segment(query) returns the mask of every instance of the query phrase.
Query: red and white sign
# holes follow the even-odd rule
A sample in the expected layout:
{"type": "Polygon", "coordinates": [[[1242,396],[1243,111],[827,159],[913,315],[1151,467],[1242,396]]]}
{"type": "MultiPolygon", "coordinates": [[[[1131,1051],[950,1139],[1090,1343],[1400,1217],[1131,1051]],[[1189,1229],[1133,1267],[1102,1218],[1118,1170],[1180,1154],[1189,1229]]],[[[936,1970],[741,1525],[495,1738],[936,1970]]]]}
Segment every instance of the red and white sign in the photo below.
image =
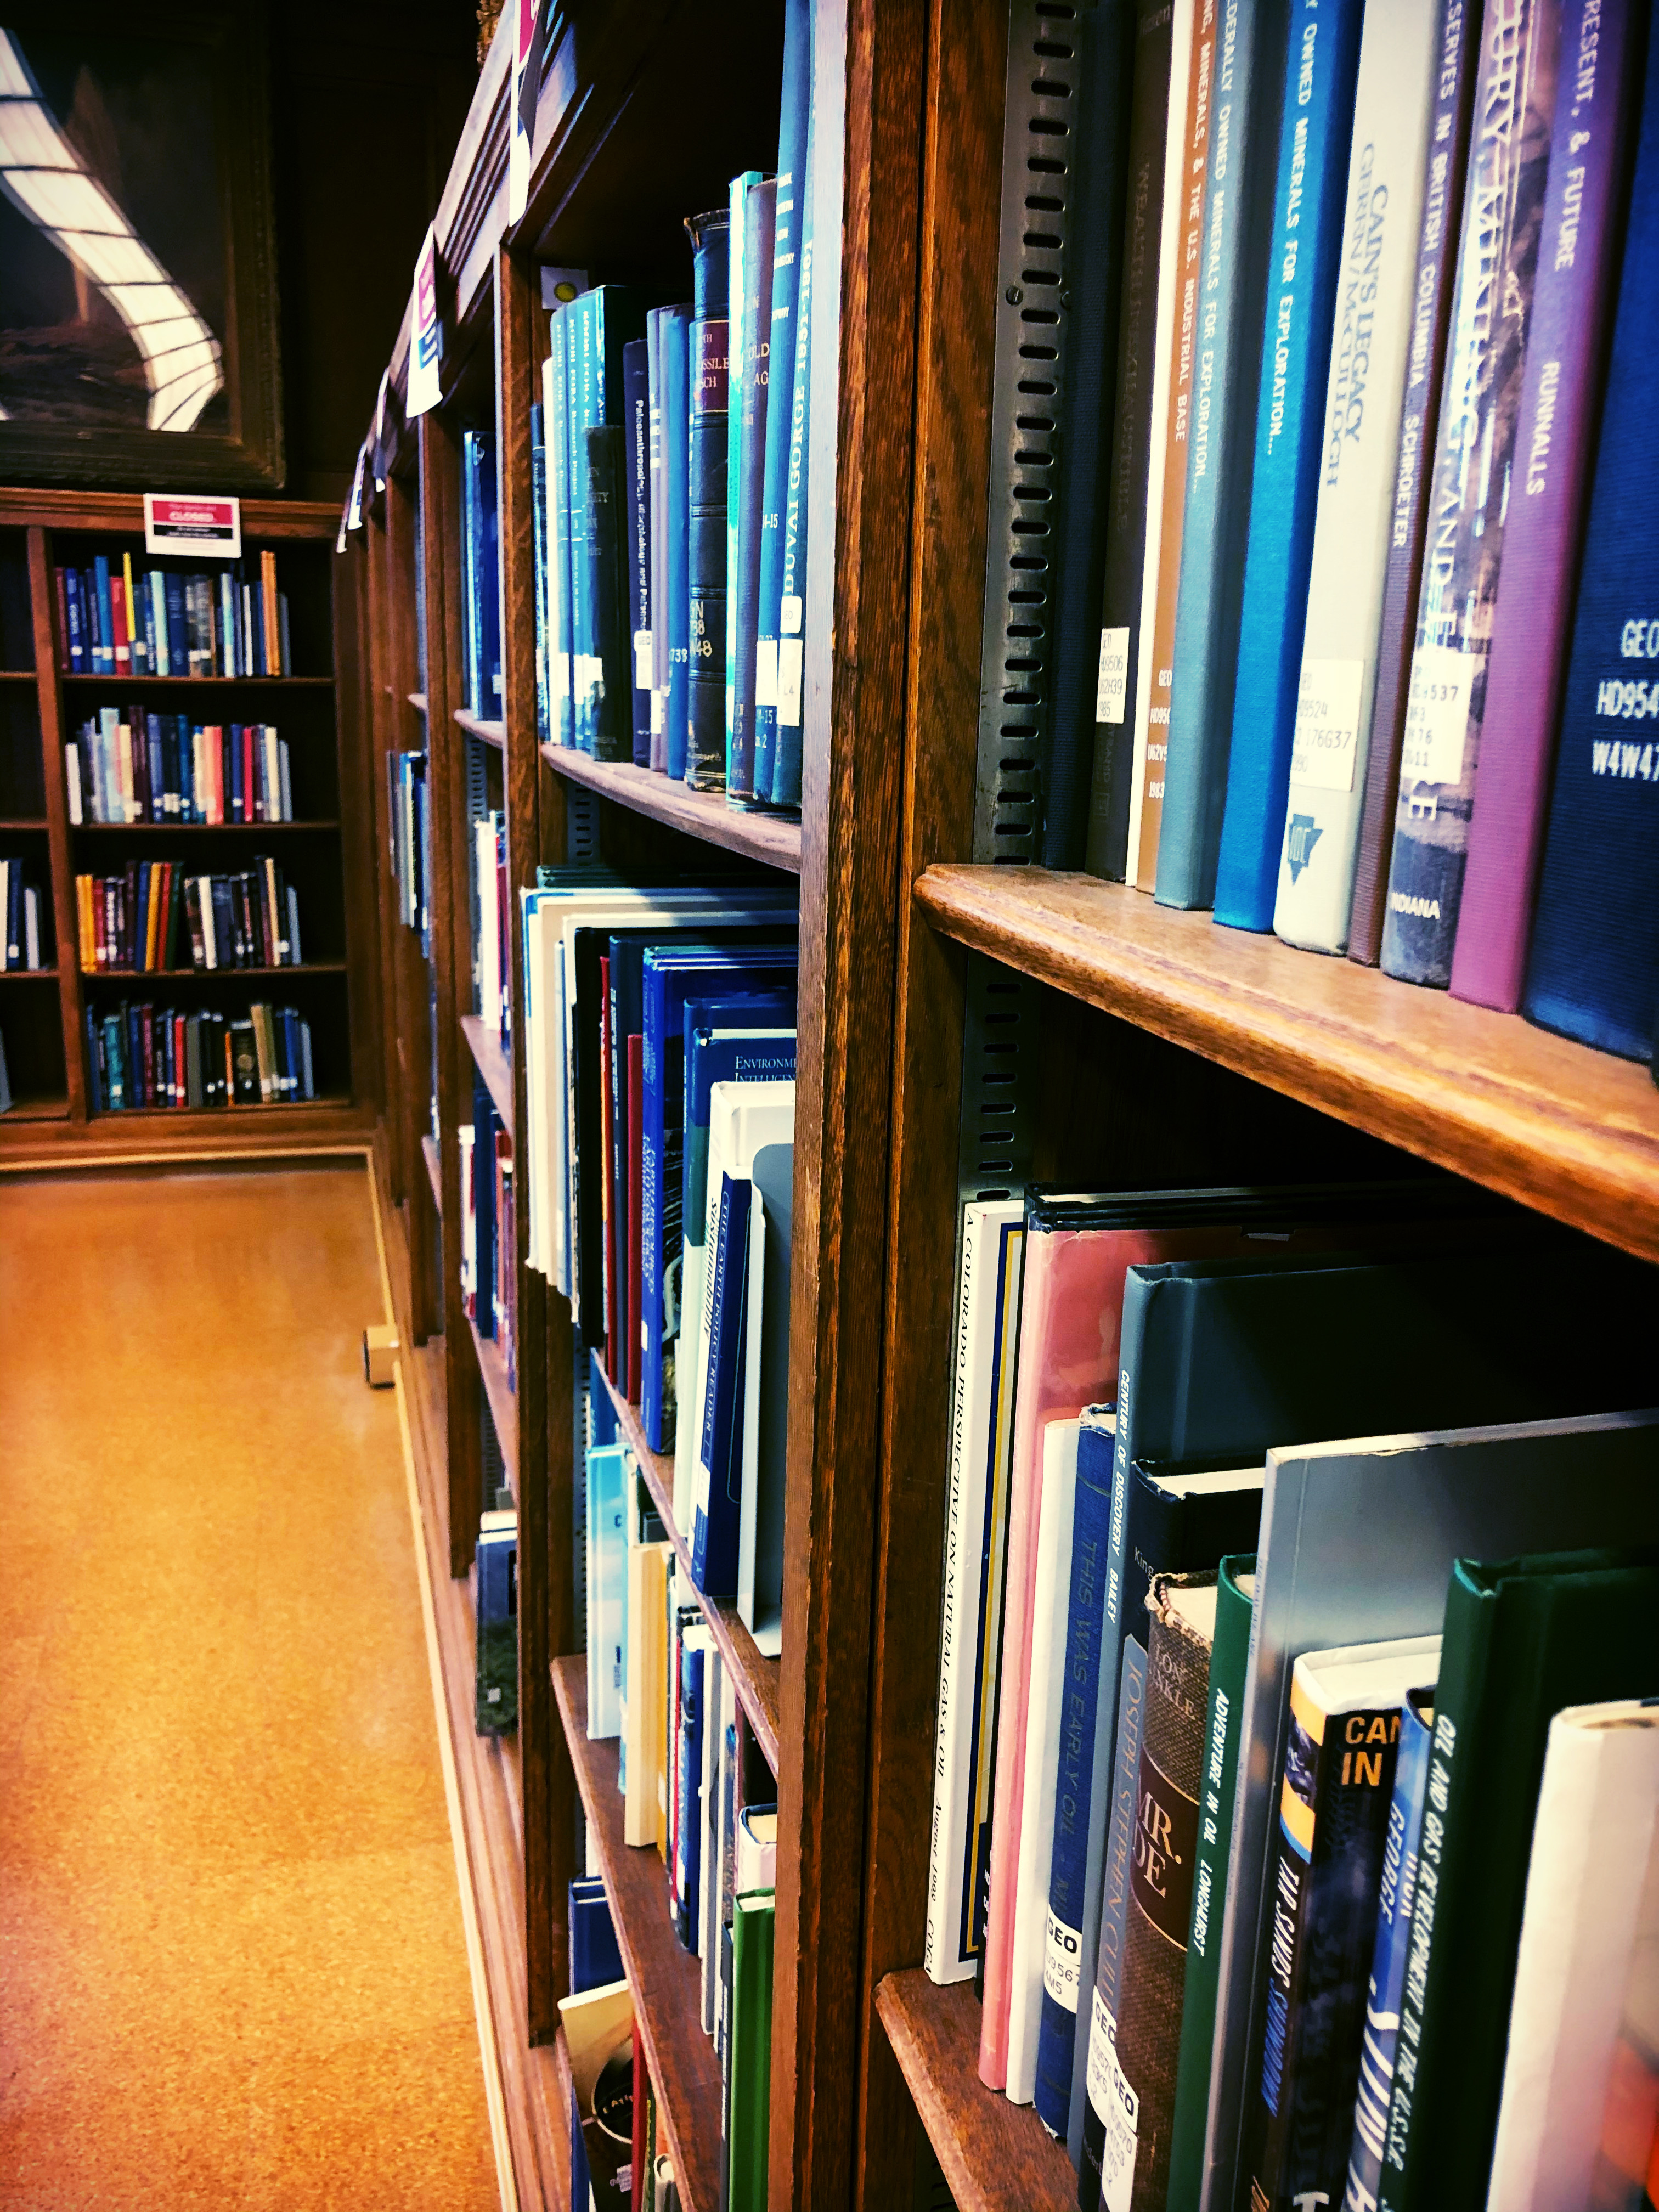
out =
{"type": "Polygon", "coordinates": [[[429,225],[416,266],[414,287],[404,416],[411,420],[436,405],[441,397],[441,343],[437,301],[437,252],[434,229],[429,225]]]}
{"type": "Polygon", "coordinates": [[[526,210],[537,104],[540,88],[540,0],[512,0],[514,25],[514,46],[509,146],[508,195],[508,224],[519,222],[526,210]]]}
{"type": "Polygon", "coordinates": [[[233,496],[198,496],[145,494],[144,505],[146,550],[151,554],[179,553],[235,560],[242,555],[239,498],[233,496]]]}

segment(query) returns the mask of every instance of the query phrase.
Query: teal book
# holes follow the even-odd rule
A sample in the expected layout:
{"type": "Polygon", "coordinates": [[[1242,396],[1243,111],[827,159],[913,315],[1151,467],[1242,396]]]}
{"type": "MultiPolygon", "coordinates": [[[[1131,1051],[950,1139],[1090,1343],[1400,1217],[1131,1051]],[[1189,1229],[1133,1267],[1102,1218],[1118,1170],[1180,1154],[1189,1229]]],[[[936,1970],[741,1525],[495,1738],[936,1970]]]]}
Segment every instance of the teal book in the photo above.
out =
{"type": "Polygon", "coordinates": [[[1384,2211],[1484,2203],[1498,2115],[1533,1832],[1551,1718],[1563,1707],[1659,1693],[1659,1549],[1539,1553],[1495,1564],[1455,1559],[1448,1593],[1427,1790],[1433,1823],[1425,1817],[1380,2200],[1384,2211]]]}
{"type": "Polygon", "coordinates": [[[763,182],[759,170],[748,170],[731,180],[729,230],[728,410],[725,426],[726,441],[726,591],[724,641],[725,759],[729,760],[732,745],[736,691],[738,564],[742,507],[741,447],[745,347],[754,338],[755,278],[754,262],[757,243],[750,222],[750,199],[763,182]]]}
{"type": "MultiPolygon", "coordinates": [[[[642,298],[626,286],[605,285],[580,295],[566,312],[574,318],[575,360],[570,382],[570,464],[573,617],[572,659],[576,745],[590,753],[600,750],[600,726],[605,698],[605,639],[602,630],[615,618],[610,607],[594,604],[592,577],[580,574],[583,549],[592,547],[598,532],[625,548],[625,537],[616,529],[615,517],[595,517],[586,432],[610,424],[620,429],[624,421],[624,346],[645,335],[642,298]]],[[[631,693],[627,708],[628,736],[621,757],[632,757],[631,693]]]]}
{"type": "Polygon", "coordinates": [[[1298,696],[1325,428],[1326,401],[1364,0],[1295,0],[1282,120],[1231,744],[1213,762],[1226,797],[1218,825],[1213,804],[1200,809],[1200,881],[1213,872],[1215,920],[1227,926],[1264,933],[1272,927],[1298,696]],[[1218,825],[1218,858],[1210,847],[1218,825]]]}
{"type": "Polygon", "coordinates": [[[769,405],[773,260],[777,181],[771,178],[751,185],[744,201],[741,357],[735,360],[730,414],[730,464],[737,515],[728,595],[728,624],[726,790],[729,797],[748,800],[755,796],[758,620],[766,432],[769,405]]]}
{"type": "Polygon", "coordinates": [[[795,321],[793,392],[781,532],[783,543],[777,657],[775,730],[771,759],[769,790],[763,779],[757,758],[757,796],[781,808],[799,808],[801,799],[802,743],[809,471],[812,233],[811,181],[815,137],[809,112],[800,223],[800,260],[795,321]]]}
{"type": "Polygon", "coordinates": [[[1218,12],[1213,108],[1202,223],[1193,400],[1156,896],[1161,903],[1189,908],[1210,905],[1233,708],[1264,313],[1267,293],[1288,12],[1284,0],[1239,0],[1218,12]]]}

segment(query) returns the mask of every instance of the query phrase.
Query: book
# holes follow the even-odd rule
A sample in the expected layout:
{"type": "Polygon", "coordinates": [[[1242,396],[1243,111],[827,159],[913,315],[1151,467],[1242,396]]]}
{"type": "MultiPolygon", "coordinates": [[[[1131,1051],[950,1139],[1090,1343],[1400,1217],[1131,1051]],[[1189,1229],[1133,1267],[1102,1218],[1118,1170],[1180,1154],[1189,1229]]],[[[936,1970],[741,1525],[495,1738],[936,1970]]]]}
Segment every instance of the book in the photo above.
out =
{"type": "MultiPolygon", "coordinates": [[[[573,567],[583,576],[579,597],[585,628],[576,641],[577,693],[575,722],[577,747],[603,760],[632,759],[632,691],[628,616],[628,557],[624,497],[625,433],[621,424],[600,423],[581,430],[579,443],[586,485],[581,507],[582,535],[573,545],[573,567]]],[[[598,302],[603,289],[583,296],[598,302]]]]}
{"type": "Polygon", "coordinates": [[[1051,708],[1041,769],[1041,857],[1047,867],[1073,870],[1082,866],[1086,847],[1113,440],[1114,381],[1123,266],[1123,222],[1136,17],[1132,0],[1103,0],[1074,19],[1076,89],[1067,151],[1065,358],[1058,406],[1058,450],[1063,457],[1050,567],[1051,708]]]}
{"type": "Polygon", "coordinates": [[[618,1736],[621,1727],[621,1689],[626,1665],[627,1540],[626,1488],[629,1481],[627,1446],[619,1443],[588,1450],[586,1456],[588,1735],[594,1741],[618,1736]]]}
{"type": "Polygon", "coordinates": [[[793,1148],[793,1144],[761,1146],[752,1157],[750,1231],[750,1268],[737,1598],[738,1613],[763,1657],[776,1658],[781,1654],[785,1485],[787,1441],[793,1148]]]}
{"type": "Polygon", "coordinates": [[[777,733],[778,666],[783,587],[784,512],[788,487],[794,388],[795,343],[806,190],[805,161],[811,77],[812,15],[807,0],[786,0],[779,150],[776,166],[766,412],[757,583],[753,796],[758,804],[772,801],[777,733]]]}
{"type": "Polygon", "coordinates": [[[490,1510],[481,1514],[476,1553],[477,1578],[476,1728],[479,1735],[511,1733],[517,1726],[518,1684],[517,1516],[514,1510],[490,1510]]]}
{"type": "Polygon", "coordinates": [[[711,1644],[708,1626],[699,1624],[687,1629],[680,1644],[680,1694],[677,1739],[678,1804],[675,1849],[675,1893],[677,1929],[682,1946],[696,1953],[702,1892],[703,1752],[705,1675],[711,1644]]]}
{"type": "Polygon", "coordinates": [[[1211,890],[1218,923],[1265,933],[1272,925],[1301,676],[1320,480],[1326,459],[1326,407],[1340,275],[1342,270],[1364,4],[1321,8],[1302,0],[1291,9],[1268,278],[1269,307],[1263,337],[1236,675],[1229,732],[1220,731],[1205,779],[1202,804],[1190,817],[1187,903],[1204,904],[1211,890]]]}
{"type": "Polygon", "coordinates": [[[647,489],[648,562],[646,589],[650,614],[650,735],[648,765],[659,772],[666,772],[666,700],[668,679],[666,438],[662,325],[668,309],[652,308],[646,316],[647,378],[647,489]]]}
{"type": "Polygon", "coordinates": [[[1650,1058],[1659,987],[1659,908],[1653,896],[1656,825],[1653,750],[1641,725],[1659,702],[1659,688],[1645,672],[1659,652],[1659,628],[1638,607],[1659,568],[1659,534],[1640,496],[1644,471],[1632,461],[1644,451],[1659,394],[1652,340],[1651,295],[1644,278],[1659,247],[1659,40],[1649,40],[1642,116],[1620,295],[1568,669],[1522,1008],[1538,1024],[1632,1059],[1650,1058]]]}
{"type": "Polygon", "coordinates": [[[1407,1985],[1379,2204],[1391,2208],[1475,2199],[1486,2184],[1498,2113],[1531,1839],[1551,1718],[1565,1706],[1659,1689],[1652,1626],[1659,1601],[1659,1553],[1645,1544],[1629,1549],[1551,1551],[1487,1562],[1457,1557],[1448,1590],[1428,1787],[1431,1806],[1445,1803],[1443,1826],[1424,1829],[1419,1893],[1435,1889],[1432,1917],[1419,1908],[1407,1985]]]}
{"type": "Polygon", "coordinates": [[[660,1527],[653,1514],[647,1520],[636,1510],[629,1516],[627,1560],[624,1841],[630,1845],[653,1844],[657,1839],[658,1811],[653,1729],[664,1702],[663,1644],[659,1631],[665,1601],[665,1576],[672,1547],[660,1537],[647,1538],[641,1534],[641,1524],[660,1527]]]}
{"type": "Polygon", "coordinates": [[[1335,2198],[1345,2184],[1365,2017],[1366,1978],[1375,1940],[1384,1850],[1404,1700],[1437,1665],[1441,1642],[1431,1636],[1301,1654],[1294,1662],[1277,1831],[1268,1875],[1273,1918],[1265,1994],[1264,2057],[1247,2118],[1246,2169],[1252,2201],[1276,2208],[1335,2198]]]}
{"type": "Polygon", "coordinates": [[[1172,15],[1171,70],[1154,362],[1146,546],[1144,562],[1125,879],[1146,890],[1153,887],[1167,765],[1170,684],[1178,600],[1203,248],[1204,184],[1212,118],[1217,15],[1215,0],[1178,0],[1172,15]]]}
{"type": "Polygon", "coordinates": [[[1482,54],[1482,12],[1458,0],[1439,0],[1438,66],[1422,188],[1422,211],[1411,294],[1414,305],[1395,466],[1393,502],[1377,644],[1376,680],[1350,909],[1348,956],[1361,964],[1375,965],[1379,957],[1429,509],[1430,461],[1436,448],[1443,370],[1456,271],[1474,88],[1482,54]]]}
{"type": "Polygon", "coordinates": [[[781,533],[783,543],[778,637],[777,710],[769,791],[757,781],[757,796],[781,808],[799,808],[801,801],[807,533],[811,486],[809,441],[812,323],[812,176],[816,131],[809,100],[799,236],[799,277],[796,304],[793,387],[781,533]]]}
{"type": "Polygon", "coordinates": [[[667,668],[664,711],[665,732],[664,763],[670,778],[684,779],[690,714],[690,393],[689,347],[693,322],[693,307],[684,305],[663,309],[659,334],[663,376],[664,503],[667,543],[664,567],[665,585],[667,668]]]}
{"type": "MultiPolygon", "coordinates": [[[[734,282],[732,311],[734,331],[740,308],[741,329],[733,343],[728,439],[728,559],[726,783],[728,797],[747,799],[754,796],[759,580],[766,430],[769,402],[774,241],[777,184],[775,179],[757,179],[742,191],[743,250],[740,299],[734,282]]],[[[734,238],[740,186],[732,185],[734,238]]]]}
{"type": "Polygon", "coordinates": [[[708,1318],[691,1552],[694,1578],[704,1596],[735,1598],[739,1534],[744,1364],[746,1350],[746,1319],[748,1222],[753,1188],[747,1176],[726,1172],[721,1179],[707,1304],[708,1318]]]}
{"type": "Polygon", "coordinates": [[[1493,2212],[1543,2212],[1552,2205],[1591,2201],[1627,1987],[1644,1929],[1644,1886],[1651,1893],[1659,1799],[1659,1701],[1646,1698],[1568,1707],[1550,1721],[1529,1855],[1501,2097],[1486,2202],[1493,2212]]]}
{"type": "MultiPolygon", "coordinates": [[[[950,1482],[940,1632],[940,1662],[924,1966],[933,1981],[947,1984],[972,1976],[980,1953],[976,1902],[984,1889],[988,1857],[1004,1549],[1012,1448],[1015,1366],[1023,1271],[1024,1206],[1022,1200],[969,1201],[963,1211],[951,1419],[950,1482]]],[[[1079,1469],[1093,1447],[1080,1435],[1079,1469]]]]}
{"type": "Polygon", "coordinates": [[[1215,1622],[1204,1719],[1197,1834],[1173,2106],[1170,2126],[1169,2203],[1187,2207],[1197,2203],[1201,2182],[1223,1915],[1236,1792],[1241,1711],[1247,1672],[1255,1580],[1253,1554],[1224,1558],[1218,1571],[1215,1622]]]}
{"type": "Polygon", "coordinates": [[[1199,907],[1211,902],[1223,763],[1232,721],[1258,386],[1273,221],[1277,112],[1284,84],[1287,12],[1274,0],[1241,0],[1218,18],[1212,122],[1205,188],[1202,252],[1178,599],[1169,685],[1168,757],[1157,846],[1156,895],[1164,904],[1199,907]]]}
{"type": "Polygon", "coordinates": [[[469,428],[462,436],[463,535],[462,539],[463,651],[464,684],[471,713],[483,720],[500,716],[502,701],[496,459],[494,435],[469,428]]]}
{"type": "Polygon", "coordinates": [[[537,735],[538,745],[552,743],[549,585],[551,564],[547,539],[549,502],[545,433],[546,410],[542,400],[532,403],[530,416],[532,481],[532,511],[537,735]]]}
{"type": "Polygon", "coordinates": [[[550,354],[544,384],[550,525],[547,542],[551,575],[548,592],[549,626],[550,708],[553,742],[565,746],[574,743],[574,685],[573,664],[574,581],[571,566],[571,424],[574,412],[571,357],[574,321],[568,303],[554,310],[549,323],[550,354]]]}
{"type": "Polygon", "coordinates": [[[1147,1614],[1146,1688],[1134,1787],[1135,1816],[1120,2012],[1113,2040],[1117,2071],[1127,2090],[1120,2107],[1125,2122],[1103,2139],[1102,2196],[1117,2203],[1132,2183],[1129,2203],[1161,2212],[1169,2194],[1170,2133],[1199,1826],[1199,1801],[1205,1752],[1204,1723],[1217,1606],[1215,1571],[1153,1577],[1139,1607],[1147,1614]]]}
{"type": "Polygon", "coordinates": [[[730,212],[720,207],[686,221],[693,248],[695,305],[689,337],[690,422],[688,455],[688,585],[690,615],[685,781],[693,789],[720,789],[725,768],[723,664],[726,605],[730,212]]]}
{"type": "Polygon", "coordinates": [[[623,348],[623,478],[625,492],[628,594],[627,640],[633,676],[632,726],[634,764],[651,767],[653,696],[652,495],[647,338],[630,339],[623,348]]]}
{"type": "Polygon", "coordinates": [[[726,2130],[726,2189],[724,2201],[730,2212],[764,2212],[767,2205],[775,1905],[769,1891],[735,1897],[732,1931],[732,1973],[729,2095],[726,2130]]]}
{"type": "Polygon", "coordinates": [[[1551,750],[1560,709],[1605,344],[1617,275],[1639,72],[1640,9],[1566,0],[1555,122],[1538,269],[1514,446],[1516,477],[1492,629],[1466,866],[1450,972],[1451,994],[1513,1012],[1521,1000],[1527,938],[1542,848],[1551,750]]]}
{"type": "MultiPolygon", "coordinates": [[[[1135,15],[1126,167],[1121,275],[1109,452],[1091,768],[1084,864],[1091,872],[1121,881],[1125,872],[1139,672],[1141,599],[1148,547],[1157,348],[1170,318],[1158,311],[1162,288],[1174,280],[1164,273],[1165,173],[1171,155],[1180,158],[1182,131],[1170,129],[1171,70],[1176,9],[1162,4],[1139,6],[1135,15]]],[[[1191,0],[1182,0],[1187,38],[1190,44],[1191,0]]]]}
{"type": "Polygon", "coordinates": [[[1431,488],[1431,526],[1425,552],[1381,951],[1384,971],[1401,979],[1444,988],[1449,978],[1486,696],[1489,641],[1501,565],[1557,100],[1562,0],[1532,0],[1489,27],[1475,99],[1463,228],[1431,488]]]}
{"type": "MultiPolygon", "coordinates": [[[[1274,1811],[1274,1779],[1283,1772],[1290,1671],[1297,1654],[1343,1639],[1377,1641],[1440,1631],[1450,1560],[1476,1542],[1504,1553],[1544,1544],[1639,1541],[1650,1531],[1653,1474],[1659,1465],[1659,1416],[1589,1414],[1442,1430],[1412,1415],[1412,1433],[1389,1433],[1385,1419],[1370,1441],[1271,1449],[1267,1455],[1249,1673],[1241,1711],[1239,1774],[1223,1931],[1201,2203],[1231,2203],[1245,2082],[1255,2079],[1261,2057],[1253,2026],[1271,1916],[1265,1875],[1274,1811]],[[1385,1570],[1363,1533],[1385,1519],[1390,1534],[1385,1570]]],[[[1589,1377],[1586,1403],[1615,1403],[1622,1394],[1605,1371],[1589,1377]]],[[[1354,1427],[1363,1430],[1380,1411],[1354,1404],[1354,1427]]],[[[1445,1345],[1449,1362],[1468,1365],[1464,1351],[1445,1345]]]]}
{"type": "Polygon", "coordinates": [[[1066,1663],[1077,1482],[1079,1424],[1076,1417],[1048,1421],[1042,1436],[1042,1500],[1036,1569],[1037,1603],[1032,1633],[1023,1791],[1024,1808],[1014,1906],[1006,2096],[1013,2103],[1029,2104],[1034,2097],[1046,1975],[1048,1912],[1060,1738],[1066,1688],[1066,1663]]]}
{"type": "Polygon", "coordinates": [[[625,1978],[605,1883],[600,1877],[584,1877],[569,1881],[568,1920],[571,1990],[577,1994],[625,1978]]]}

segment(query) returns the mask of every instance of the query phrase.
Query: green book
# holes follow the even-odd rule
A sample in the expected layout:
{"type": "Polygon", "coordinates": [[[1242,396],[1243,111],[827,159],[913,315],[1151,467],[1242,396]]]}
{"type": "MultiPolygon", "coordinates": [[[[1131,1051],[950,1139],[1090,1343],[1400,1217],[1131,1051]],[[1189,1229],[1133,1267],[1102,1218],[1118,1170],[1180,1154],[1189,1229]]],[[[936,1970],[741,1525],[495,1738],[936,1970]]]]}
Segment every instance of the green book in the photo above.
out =
{"type": "Polygon", "coordinates": [[[768,2198],[769,2088],[775,1913],[773,1892],[740,1895],[733,1903],[731,2047],[726,2152],[729,2184],[724,2202],[727,2212],[765,2212],[768,2198]]]}
{"type": "Polygon", "coordinates": [[[1220,1564],[1200,1782],[1198,1844],[1170,2137],[1168,2212],[1196,2212],[1202,2185],[1207,2108],[1237,1767],[1249,1659],[1255,1577],[1253,1553],[1224,1558],[1220,1564]]]}
{"type": "Polygon", "coordinates": [[[1499,2101],[1534,1818],[1551,1718],[1565,1707],[1659,1692],[1659,1547],[1539,1554],[1490,1565],[1457,1559],[1449,1589],[1413,1930],[1382,2169],[1380,2212],[1484,2203],[1499,2101]]]}

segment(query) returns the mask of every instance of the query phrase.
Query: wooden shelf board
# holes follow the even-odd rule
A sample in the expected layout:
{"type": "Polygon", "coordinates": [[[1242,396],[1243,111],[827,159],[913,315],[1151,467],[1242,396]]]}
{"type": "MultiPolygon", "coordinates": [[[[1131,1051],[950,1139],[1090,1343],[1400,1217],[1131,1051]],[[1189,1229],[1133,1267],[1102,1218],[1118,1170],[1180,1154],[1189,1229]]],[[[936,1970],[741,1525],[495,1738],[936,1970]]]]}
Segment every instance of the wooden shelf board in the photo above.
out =
{"type": "Polygon", "coordinates": [[[281,686],[287,689],[332,690],[335,680],[332,676],[291,675],[218,675],[175,676],[116,674],[102,672],[59,671],[61,681],[66,684],[115,686],[147,692],[179,688],[226,690],[251,686],[281,686]]]}
{"type": "Polygon", "coordinates": [[[373,1136],[373,1111],[336,1098],[283,1106],[229,1106],[215,1109],[134,1109],[95,1112],[86,1121],[71,1120],[63,1102],[44,1103],[22,1123],[15,1111],[0,1116],[0,1168],[9,1173],[165,1160],[170,1164],[264,1158],[362,1156],[373,1136]]]}
{"type": "Polygon", "coordinates": [[[478,1015],[464,1015],[459,1023],[479,1073],[483,1075],[493,1101],[509,1136],[514,1133],[514,1086],[512,1066],[495,1034],[478,1015]]]}
{"type": "Polygon", "coordinates": [[[410,691],[406,696],[407,702],[419,713],[425,716],[428,711],[428,695],[422,691],[410,691]]]}
{"type": "MultiPolygon", "coordinates": [[[[321,817],[301,820],[204,823],[174,821],[123,823],[81,822],[69,824],[71,836],[101,833],[203,836],[292,833],[296,831],[337,832],[341,825],[337,818],[321,817]]],[[[0,824],[0,828],[33,827],[36,824],[0,824]]]]}
{"type": "Polygon", "coordinates": [[[950,866],[927,869],[915,887],[918,907],[936,927],[958,942],[1382,1139],[1642,1256],[1659,1259],[1659,1095],[1646,1068],[1583,1048],[1523,1021],[1397,981],[1374,970],[1215,925],[1208,914],[1173,912],[1127,886],[1032,868],[950,866]]]}
{"type": "Polygon", "coordinates": [[[775,1774],[779,1762],[778,1735],[781,1662],[763,1656],[734,1605],[701,1596],[694,1583],[690,1544],[677,1527],[673,1513],[674,1465],[673,1456],[653,1452],[646,1440],[638,1406],[623,1396],[599,1364],[601,1374],[617,1413],[620,1431],[635,1455],[678,1560],[685,1588],[696,1600],[707,1620],[734,1687],[769,1765],[775,1774]]]}
{"type": "Polygon", "coordinates": [[[66,1097],[26,1094],[14,1091],[12,1105],[0,1115],[0,1132],[14,1125],[27,1123],[66,1121],[69,1116],[69,1107],[66,1097]]]}
{"type": "Polygon", "coordinates": [[[508,1379],[505,1357],[494,1340],[483,1337],[470,1317],[468,1323],[484,1389],[509,1481],[518,1495],[518,1416],[515,1393],[508,1379]]]}
{"type": "Polygon", "coordinates": [[[25,832],[46,834],[49,825],[43,817],[17,817],[0,820],[0,831],[10,833],[25,832]]]}
{"type": "Polygon", "coordinates": [[[465,709],[457,708],[454,712],[453,720],[468,734],[499,750],[504,749],[505,721],[477,717],[465,709]]]}
{"type": "Polygon", "coordinates": [[[801,866],[801,833],[799,821],[784,816],[733,805],[720,793],[698,792],[660,773],[627,763],[599,761],[574,748],[544,744],[541,754],[556,773],[622,805],[697,838],[798,876],[801,866]]]}
{"type": "Polygon", "coordinates": [[[58,970],[55,966],[33,969],[24,967],[0,967],[0,982],[23,981],[35,981],[57,980],[58,970]]]}
{"type": "Polygon", "coordinates": [[[306,962],[296,965],[164,969],[132,970],[118,968],[81,969],[85,982],[130,982],[152,981],[170,981],[185,977],[194,982],[238,981],[274,977],[284,979],[318,975],[345,975],[348,964],[342,960],[306,962]]]}
{"type": "Polygon", "coordinates": [[[1049,2137],[1030,2106],[1017,2106],[981,2083],[977,2069],[981,2013],[971,1981],[940,1987],[918,1967],[887,1976],[876,1987],[876,2008],[959,2212],[1076,2212],[1078,2179],[1063,2146],[1049,2137]]]}
{"type": "Polygon", "coordinates": [[[434,1206],[441,1219],[442,1206],[441,1156],[437,1139],[428,1132],[422,1134],[421,1140],[422,1152],[432,1193],[434,1206]]]}
{"type": "Polygon", "coordinates": [[[721,2100],[719,2061],[702,2027],[701,1964],[678,1944],[667,1911],[666,1871],[653,1845],[630,1847],[624,1843],[623,1797],[617,1786],[619,1760],[617,1740],[592,1742],[587,1737],[586,1661],[572,1656],[551,1662],[554,1687],[588,1824],[589,1843],[598,1854],[635,2009],[635,2029],[643,2043],[684,2202],[690,2212],[714,2212],[718,2204],[721,2100]]]}
{"type": "Polygon", "coordinates": [[[33,685],[36,681],[36,672],[32,670],[0,669],[0,684],[13,683],[33,685]]]}

